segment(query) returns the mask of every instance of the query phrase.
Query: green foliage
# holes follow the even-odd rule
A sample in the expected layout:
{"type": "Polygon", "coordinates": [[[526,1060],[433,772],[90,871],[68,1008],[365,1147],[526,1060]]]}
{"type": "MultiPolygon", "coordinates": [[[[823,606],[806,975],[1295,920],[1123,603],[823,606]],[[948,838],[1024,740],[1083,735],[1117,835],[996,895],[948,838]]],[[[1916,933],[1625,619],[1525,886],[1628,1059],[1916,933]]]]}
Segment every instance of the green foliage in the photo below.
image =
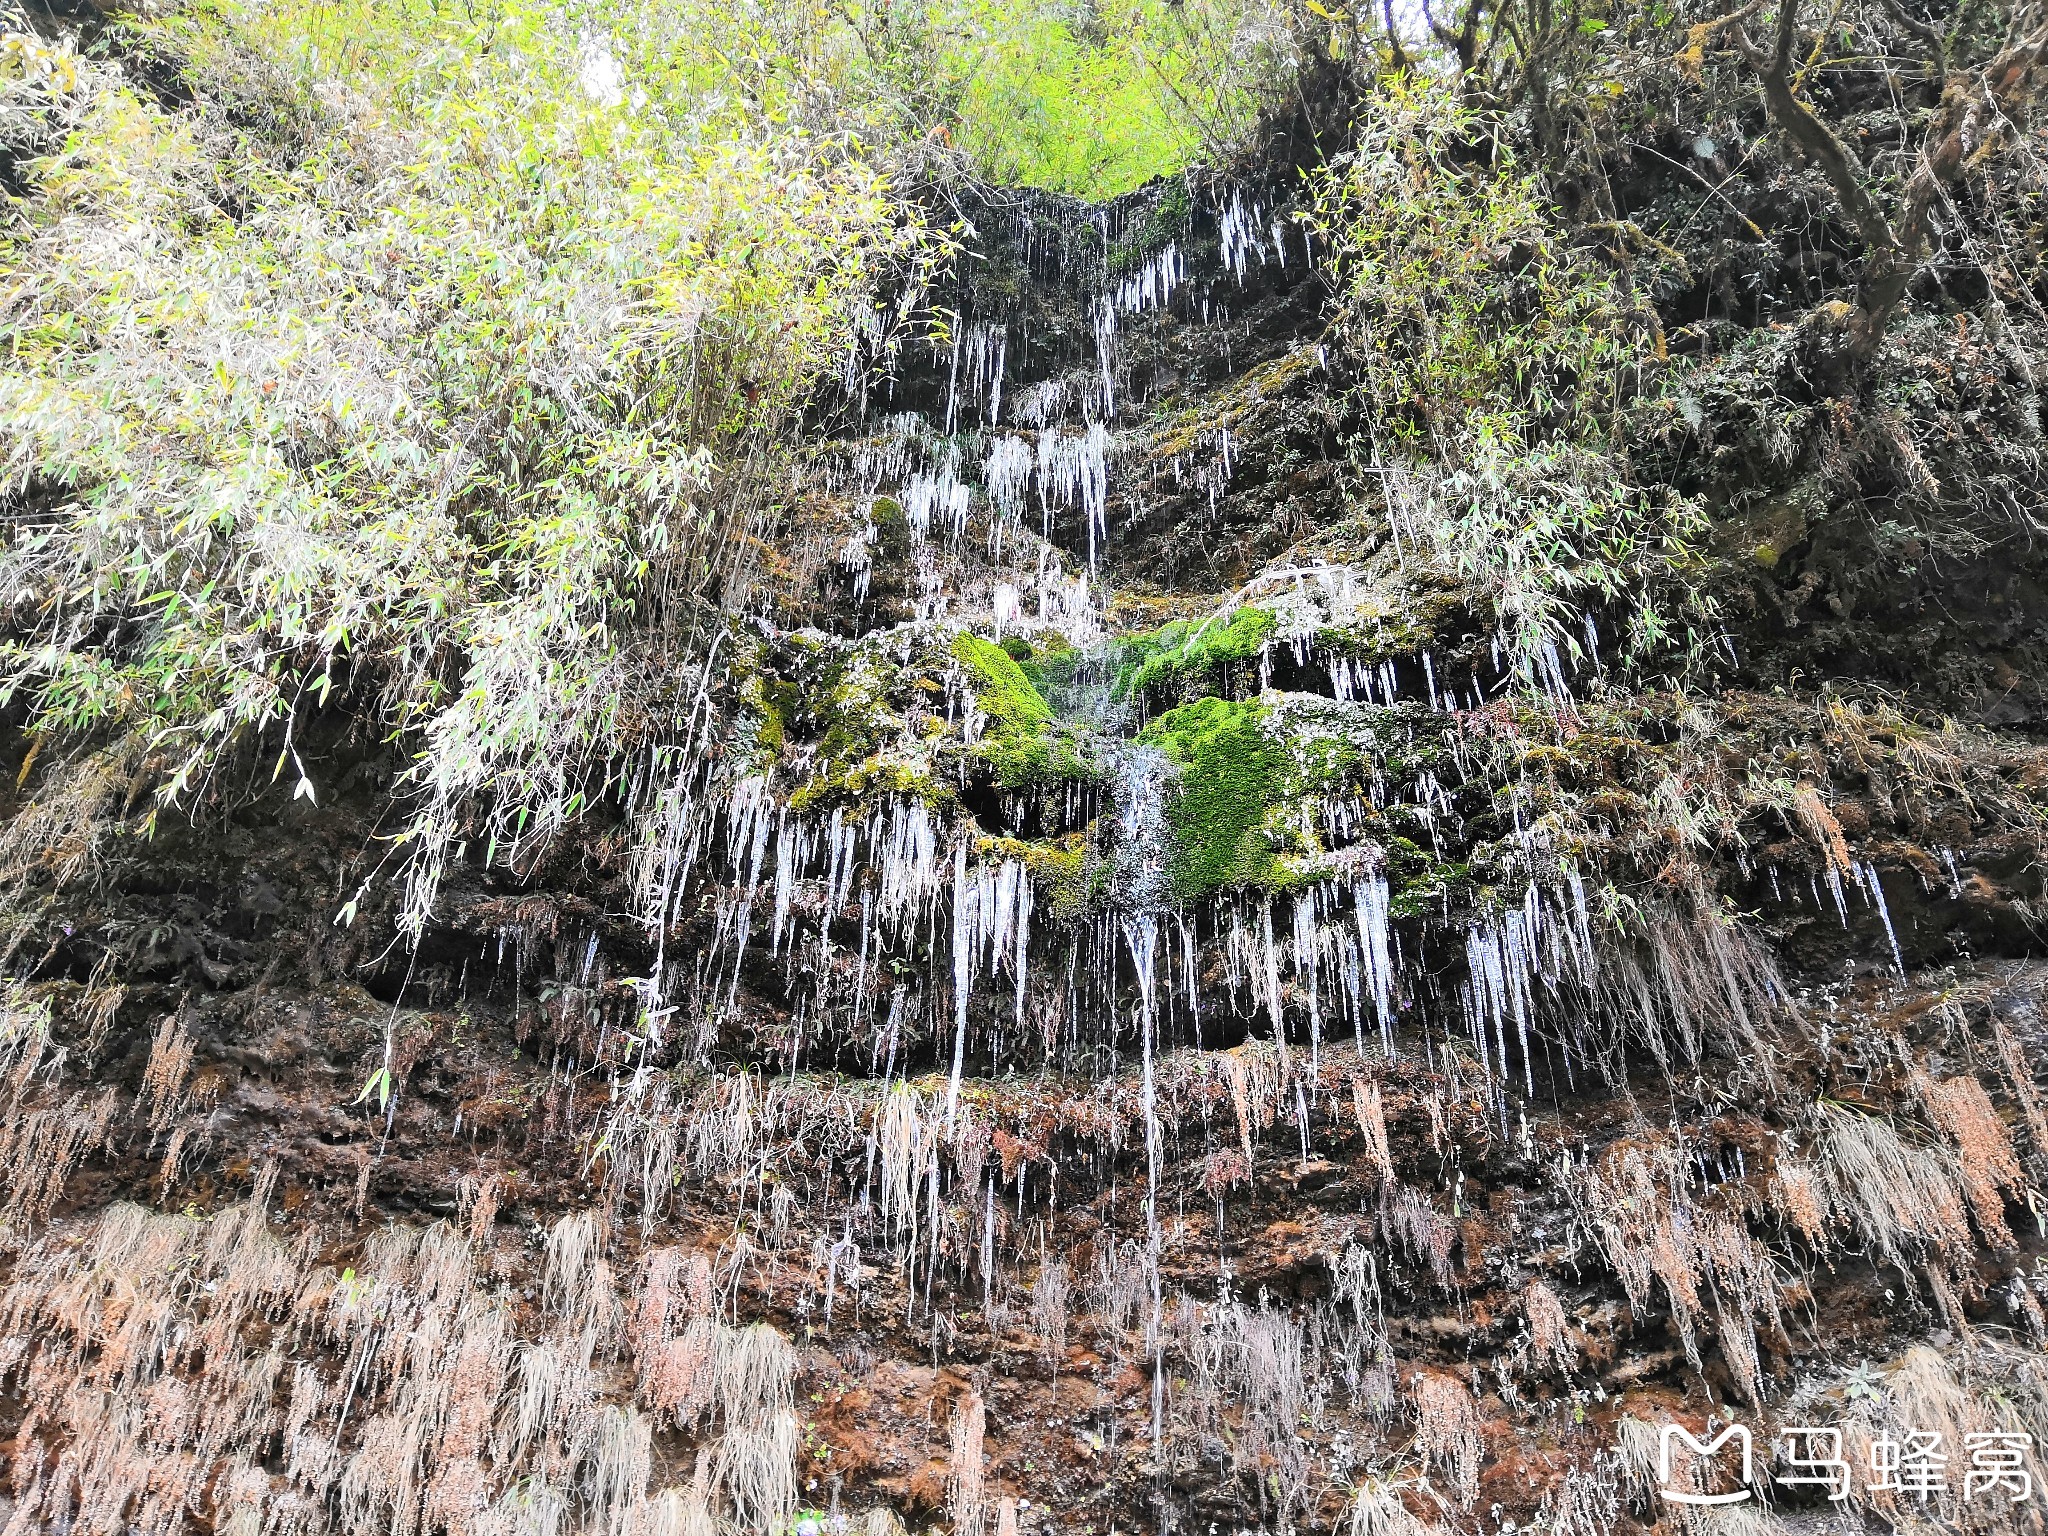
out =
{"type": "Polygon", "coordinates": [[[1290,79],[1298,46],[1287,9],[1269,0],[1139,0],[1115,7],[1061,0],[923,0],[864,0],[845,12],[858,52],[843,74],[854,89],[899,109],[910,132],[948,137],[967,152],[977,172],[989,180],[1037,186],[1086,197],[1111,196],[1181,168],[1202,153],[1228,153],[1240,143],[1261,110],[1290,79]]]}
{"type": "Polygon", "coordinates": [[[1264,729],[1267,711],[1261,704],[1206,698],[1166,713],[1148,725],[1139,738],[1162,748],[1180,770],[1166,813],[1176,838],[1170,874],[1176,898],[1187,902],[1232,885],[1257,883],[1271,872],[1275,857],[1271,843],[1258,832],[1270,802],[1278,796],[1286,760],[1280,746],[1264,729]]]}
{"type": "Polygon", "coordinates": [[[1196,691],[1221,691],[1221,682],[1232,670],[1254,665],[1270,639],[1277,621],[1272,611],[1249,605],[1237,608],[1225,622],[1175,620],[1154,631],[1118,642],[1115,651],[1116,672],[1111,695],[1120,700],[1142,699],[1154,690],[1182,697],[1196,691]]]}
{"type": "Polygon", "coordinates": [[[1490,592],[1526,673],[1533,676],[1546,644],[1575,648],[1575,607],[1630,602],[1640,646],[1655,645],[1668,634],[1675,578],[1690,562],[1701,515],[1687,502],[1634,483],[1627,454],[1628,404],[1655,362],[1652,328],[1619,279],[1563,238],[1534,176],[1515,169],[1498,134],[1443,86],[1395,79],[1360,113],[1356,148],[1321,174],[1314,218],[1343,275],[1343,304],[1337,323],[1368,425],[1364,450],[1381,470],[1393,519],[1490,592]]]}
{"type": "Polygon", "coordinates": [[[1185,165],[1198,149],[1197,127],[1174,107],[1177,59],[1162,25],[1172,8],[1155,0],[1131,9],[1132,22],[1090,27],[1088,12],[1064,5],[973,4],[954,7],[959,22],[951,64],[964,75],[958,139],[984,171],[997,180],[1023,182],[1090,197],[1112,195],[1185,165]]]}
{"type": "Polygon", "coordinates": [[[472,835],[513,856],[560,832],[614,759],[673,719],[681,659],[720,584],[744,578],[763,445],[872,312],[877,283],[932,247],[851,145],[823,140],[758,108],[721,72],[689,6],[607,12],[632,53],[604,54],[558,9],[514,4],[483,20],[422,6],[289,4],[189,13],[165,39],[200,72],[240,82],[242,128],[198,114],[170,114],[95,65],[48,79],[41,108],[70,129],[61,154],[33,168],[27,230],[11,241],[0,385],[0,444],[9,484],[51,510],[15,523],[3,562],[13,621],[0,652],[0,694],[52,736],[141,734],[165,763],[164,800],[198,793],[228,750],[256,747],[308,797],[320,791],[296,744],[307,714],[345,700],[416,753],[408,922],[423,922],[453,846],[472,835]]]}
{"type": "Polygon", "coordinates": [[[995,771],[997,782],[1004,788],[1017,789],[1058,780],[1093,777],[1092,772],[1081,759],[1073,730],[1061,727],[1033,681],[1004,646],[964,632],[955,637],[950,652],[966,671],[974,690],[976,707],[988,720],[987,732],[978,746],[983,757],[995,771]]]}

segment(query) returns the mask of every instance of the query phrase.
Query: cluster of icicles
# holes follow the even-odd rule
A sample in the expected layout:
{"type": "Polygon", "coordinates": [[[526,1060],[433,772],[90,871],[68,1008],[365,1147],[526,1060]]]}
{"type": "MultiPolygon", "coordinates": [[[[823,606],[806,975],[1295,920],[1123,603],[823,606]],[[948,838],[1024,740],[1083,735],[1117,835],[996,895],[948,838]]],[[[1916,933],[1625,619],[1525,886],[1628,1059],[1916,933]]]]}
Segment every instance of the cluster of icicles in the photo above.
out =
{"type": "MultiPolygon", "coordinates": [[[[1159,858],[1168,843],[1164,758],[1098,736],[1120,806],[1152,805],[1152,825],[1122,827],[1108,856],[1118,863],[1143,844],[1153,865],[1142,890],[1127,879],[1093,917],[1057,930],[1042,921],[1045,892],[1021,859],[979,853],[981,828],[913,794],[880,794],[823,811],[793,811],[780,771],[747,769],[728,779],[704,747],[669,749],[649,761],[629,797],[644,836],[637,867],[645,917],[665,948],[651,980],[650,1018],[694,1021],[684,1055],[699,1055],[738,1010],[751,956],[779,961],[793,1011],[788,1064],[844,1064],[847,1041],[864,1046],[868,1072],[894,1070],[926,1050],[949,1065],[954,1099],[971,1058],[997,1070],[1026,1060],[1113,1067],[1135,1043],[1197,1043],[1259,1027],[1284,1040],[1291,1028],[1319,1053],[1326,1035],[1465,1042],[1492,1082],[1535,1089],[1538,1015],[1626,1011],[1652,1032],[1675,1016],[1684,1054],[1693,1044],[1688,1001],[1717,967],[1686,959],[1700,944],[1678,939],[1657,949],[1645,974],[1630,957],[1600,954],[1579,875],[1531,847],[1521,899],[1499,914],[1470,916],[1450,940],[1464,949],[1470,978],[1449,991],[1404,947],[1385,868],[1358,836],[1370,817],[1363,795],[1337,794],[1319,807],[1323,845],[1345,851],[1325,879],[1291,895],[1229,894],[1187,911],[1168,901],[1159,858]],[[665,939],[696,896],[708,900],[709,936],[686,960],[668,961],[665,939]],[[1220,943],[1227,982],[1220,997],[1202,994],[1203,953],[1220,943]]],[[[1078,637],[1089,584],[1047,565],[1055,518],[1078,514],[1092,563],[1105,538],[1116,439],[1090,412],[1086,392],[1054,379],[1004,391],[1005,348],[998,330],[959,328],[945,421],[956,427],[961,388],[974,392],[989,426],[941,433],[915,412],[887,417],[876,432],[822,457],[814,471],[835,494],[865,505],[894,490],[917,547],[963,542],[982,507],[991,555],[1038,513],[1038,614],[1027,614],[1017,584],[996,584],[988,627],[1043,625],[1078,637]]],[[[1377,712],[1447,711],[1483,703],[1481,680],[1441,678],[1427,650],[1400,664],[1326,656],[1335,710],[1371,730],[1377,712]]],[[[1345,567],[1265,571],[1238,596],[1300,610],[1278,639],[1306,667],[1317,629],[1358,605],[1345,567]]],[[[1399,810],[1434,838],[1456,820],[1451,793],[1426,769],[1394,793],[1375,778],[1371,811],[1399,810]]],[[[1172,250],[1119,291],[1115,306],[1165,302],[1185,270],[1172,250]]],[[[1269,248],[1249,207],[1223,210],[1234,272],[1269,248]]],[[[871,519],[841,557],[864,576],[877,533],[871,519]]],[[[1553,653],[1545,681],[1569,709],[1564,662],[1553,653]]],[[[1753,1004],[1746,974],[1726,990],[1738,1018],[1753,1004]]],[[[1496,645],[1494,691],[1511,683],[1511,661],[1496,645]]],[[[1226,477],[1236,446],[1222,433],[1215,447],[1226,477]]],[[[1463,769],[1464,742],[1450,731],[1445,742],[1463,769]]],[[[1411,945],[1424,924],[1410,913],[1411,945]]]]}
{"type": "MultiPolygon", "coordinates": [[[[972,822],[953,822],[918,795],[892,794],[820,812],[793,811],[768,774],[754,773],[721,791],[665,796],[648,812],[640,868],[652,931],[668,933],[694,896],[709,919],[704,943],[658,968],[650,1017],[696,1021],[685,1055],[708,1047],[724,1018],[751,1005],[740,990],[760,957],[777,963],[794,1010],[788,1067],[842,1063],[850,1042],[867,1072],[903,1072],[914,1057],[943,1062],[956,1100],[971,1060],[1000,1070],[1090,1061],[1112,1068],[1149,1032],[1165,1044],[1218,1045],[1256,1031],[1321,1052],[1330,1040],[1375,1038],[1386,1053],[1461,1042],[1499,1092],[1512,1081],[1533,1094],[1538,1076],[1571,1077],[1604,1020],[1623,1019],[1660,1038],[1674,1025],[1680,1057],[1694,1054],[1704,1009],[1748,1031],[1777,995],[1767,964],[1721,923],[1674,914],[1647,922],[1648,948],[1610,943],[1576,869],[1553,860],[1548,878],[1527,880],[1518,903],[1494,911],[1399,917],[1387,872],[1367,846],[1348,848],[1327,877],[1290,893],[1228,892],[1192,906],[1173,905],[1156,871],[1123,881],[1106,906],[1081,922],[1053,923],[1039,879],[1021,858],[986,853],[972,822]],[[1462,951],[1464,979],[1447,987],[1420,951],[1447,941],[1462,951]],[[1204,981],[1206,955],[1220,950],[1222,987],[1204,981]],[[1564,1032],[1547,1044],[1534,1033],[1547,1018],[1564,1032]]],[[[1322,807],[1332,835],[1352,825],[1360,808],[1341,798],[1322,807]]]]}
{"type": "MultiPolygon", "coordinates": [[[[827,465],[822,481],[830,490],[874,496],[893,482],[917,540],[944,529],[956,543],[967,533],[977,473],[987,511],[987,541],[994,556],[1030,513],[1034,478],[1041,537],[1050,540],[1058,513],[1079,514],[1092,576],[1106,539],[1107,469],[1119,394],[1118,325],[1121,317],[1161,312],[1179,303],[1204,324],[1223,318],[1225,307],[1211,292],[1226,275],[1241,289],[1254,264],[1286,266],[1291,242],[1305,264],[1312,254],[1306,235],[1239,188],[1203,210],[1219,236],[1221,268],[1212,279],[1191,281],[1188,260],[1178,243],[1169,243],[1089,302],[1094,353],[1091,383],[1065,376],[1039,380],[1010,389],[1010,323],[967,319],[952,327],[940,361],[948,386],[937,426],[913,411],[882,418],[878,432],[842,465],[827,465]],[[979,431],[963,431],[963,417],[971,410],[980,419],[979,431]]],[[[870,524],[840,554],[864,597],[875,532],[870,524]]],[[[1213,504],[1231,477],[1233,448],[1227,429],[1220,433],[1215,464],[1204,471],[1213,504]]],[[[1108,214],[1095,213],[1105,254],[1111,247],[1108,214]]]]}
{"type": "MultiPolygon", "coordinates": [[[[1042,547],[1072,518],[1085,539],[1089,572],[1096,572],[1106,540],[1111,461],[1116,451],[1112,434],[1100,421],[1076,426],[1053,422],[1023,430],[977,429],[940,435],[916,412],[885,417],[874,435],[820,465],[816,482],[828,491],[870,507],[878,497],[892,494],[902,507],[915,546],[941,540],[958,546],[977,522],[984,530],[988,557],[1000,560],[1021,532],[1035,527],[1042,547]]],[[[838,564],[853,576],[856,594],[865,599],[878,532],[871,513],[838,554],[838,564]]]]}
{"type": "MultiPolygon", "coordinates": [[[[1190,316],[1206,324],[1222,318],[1226,307],[1214,294],[1214,283],[1197,283],[1191,296],[1187,262],[1177,244],[1169,244],[1092,301],[1090,311],[1098,370],[1101,410],[1114,415],[1118,398],[1118,331],[1121,317],[1165,310],[1180,300],[1190,316]]],[[[1209,209],[1219,236],[1222,269],[1242,289],[1253,264],[1286,266],[1291,235],[1305,265],[1314,258],[1307,234],[1237,188],[1209,209]]]]}

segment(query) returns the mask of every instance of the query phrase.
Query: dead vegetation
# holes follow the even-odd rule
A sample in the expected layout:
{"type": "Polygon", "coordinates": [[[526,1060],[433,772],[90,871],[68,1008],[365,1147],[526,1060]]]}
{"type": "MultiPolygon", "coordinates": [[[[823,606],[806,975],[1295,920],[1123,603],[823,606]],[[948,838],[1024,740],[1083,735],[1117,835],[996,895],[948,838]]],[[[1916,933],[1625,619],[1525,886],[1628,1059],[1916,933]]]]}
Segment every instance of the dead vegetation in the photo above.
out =
{"type": "Polygon", "coordinates": [[[651,1255],[638,1297],[621,1296],[582,1219],[566,1217],[548,1241],[549,1298],[537,1331],[486,1282],[491,1252],[448,1225],[376,1231],[355,1268],[321,1265],[311,1242],[280,1240],[265,1211],[276,1184],[268,1171],[250,1202],[202,1220],[113,1205],[75,1240],[46,1241],[23,1252],[0,1306],[9,1339],[4,1370],[27,1407],[14,1468],[17,1518],[99,1532],[179,1529],[187,1515],[300,1531],[533,1530],[535,1520],[603,1533],[784,1529],[795,1506],[794,1352],[764,1323],[736,1329],[695,1311],[690,1295],[675,1295],[673,1256],[651,1255]],[[661,1366],[673,1327],[710,1326],[699,1449],[660,1485],[652,1435],[657,1416],[675,1412],[673,1366],[661,1366]],[[609,1400],[607,1361],[640,1358],[640,1388],[626,1401],[609,1400]]]}

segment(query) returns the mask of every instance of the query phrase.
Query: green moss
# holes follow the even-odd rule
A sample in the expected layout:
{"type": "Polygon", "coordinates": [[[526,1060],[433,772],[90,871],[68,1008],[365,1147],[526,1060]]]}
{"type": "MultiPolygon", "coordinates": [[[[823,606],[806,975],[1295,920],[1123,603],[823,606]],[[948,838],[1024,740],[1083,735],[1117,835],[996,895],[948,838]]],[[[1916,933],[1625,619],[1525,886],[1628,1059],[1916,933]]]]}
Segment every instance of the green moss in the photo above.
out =
{"type": "Polygon", "coordinates": [[[1056,926],[1070,926],[1100,908],[1109,893],[1112,865],[1092,848],[1087,834],[1077,832],[1061,837],[1034,841],[1008,837],[985,839],[976,850],[985,858],[1013,858],[1022,862],[1038,887],[1040,908],[1048,913],[1056,926]]]}
{"type": "Polygon", "coordinates": [[[741,689],[741,697],[748,706],[754,721],[755,748],[762,758],[771,762],[780,756],[785,742],[787,730],[787,715],[784,695],[790,691],[785,683],[772,688],[762,674],[756,673],[749,676],[741,689]]]}
{"type": "Polygon", "coordinates": [[[867,758],[899,730],[899,714],[889,695],[896,678],[895,670],[871,654],[860,650],[828,673],[821,700],[811,706],[823,727],[820,756],[827,764],[867,758]]]}
{"type": "Polygon", "coordinates": [[[817,742],[811,769],[789,798],[792,810],[809,811],[883,794],[913,795],[936,805],[952,801],[954,793],[933,770],[932,748],[918,737],[919,730],[945,729],[930,708],[942,685],[874,648],[861,646],[836,656],[788,637],[799,653],[789,661],[797,681],[773,680],[759,686],[763,699],[792,735],[817,742]]]}
{"type": "Polygon", "coordinates": [[[1186,455],[1204,456],[1214,452],[1217,430],[1228,429],[1245,441],[1254,435],[1272,435],[1255,427],[1255,420],[1262,411],[1269,423],[1284,424],[1288,416],[1273,414],[1281,400],[1295,400],[1297,410],[1312,397],[1323,369],[1318,346],[1298,346],[1270,362],[1254,366],[1226,388],[1158,426],[1149,454],[1159,464],[1186,455]]]}
{"type": "Polygon", "coordinates": [[[974,689],[976,704],[990,724],[978,748],[979,756],[990,766],[1002,788],[1017,789],[1094,776],[1081,757],[1074,731],[1060,725],[1032,678],[1003,646],[964,632],[952,642],[951,655],[964,666],[974,689]]]}
{"type": "Polygon", "coordinates": [[[875,795],[907,796],[921,799],[937,809],[952,806],[957,798],[951,789],[930,775],[929,764],[880,753],[835,771],[822,771],[807,779],[790,794],[788,804],[792,812],[809,813],[835,805],[857,803],[875,795]]]}
{"type": "Polygon", "coordinates": [[[1115,654],[1116,671],[1111,693],[1120,701],[1141,698],[1155,690],[1183,699],[1198,691],[1221,691],[1231,669],[1254,663],[1269,641],[1277,621],[1270,610],[1254,606],[1240,607],[1223,623],[1176,620],[1155,631],[1119,642],[1115,654]]]}
{"type": "Polygon", "coordinates": [[[870,503],[869,518],[877,532],[875,556],[883,562],[900,561],[908,556],[911,545],[910,529],[907,515],[899,502],[887,496],[878,496],[870,503]]]}
{"type": "Polygon", "coordinates": [[[1388,873],[1393,892],[1390,910],[1396,918],[1420,918],[1441,916],[1451,895],[1465,893],[1472,883],[1469,865],[1434,857],[1411,839],[1397,836],[1385,840],[1388,873]]]}
{"type": "Polygon", "coordinates": [[[1052,710],[1004,647],[964,631],[953,639],[951,654],[965,666],[974,684],[978,706],[1001,731],[1027,733],[1042,730],[1053,722],[1052,710]]]}
{"type": "Polygon", "coordinates": [[[1185,902],[1233,885],[1264,883],[1272,874],[1276,858],[1272,843],[1260,830],[1270,806],[1279,796],[1286,763],[1281,747],[1263,729],[1267,712],[1262,705],[1207,698],[1171,711],[1150,723],[1139,738],[1162,747],[1181,772],[1168,806],[1168,817],[1176,838],[1171,868],[1175,894],[1185,902]]]}

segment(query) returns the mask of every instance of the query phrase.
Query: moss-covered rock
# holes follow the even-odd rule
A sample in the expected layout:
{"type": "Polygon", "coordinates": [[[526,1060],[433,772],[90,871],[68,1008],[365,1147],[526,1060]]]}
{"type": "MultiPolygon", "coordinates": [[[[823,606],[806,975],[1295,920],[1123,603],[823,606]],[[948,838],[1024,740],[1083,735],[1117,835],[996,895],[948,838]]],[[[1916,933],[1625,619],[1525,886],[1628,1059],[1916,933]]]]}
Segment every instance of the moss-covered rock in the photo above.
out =
{"type": "Polygon", "coordinates": [[[1275,616],[1266,608],[1245,605],[1220,622],[1175,620],[1156,630],[1121,641],[1114,649],[1115,674],[1111,694],[1120,701],[1160,700],[1169,704],[1189,702],[1205,695],[1225,696],[1237,692],[1256,672],[1260,657],[1275,631],[1275,616]]]}
{"type": "Polygon", "coordinates": [[[976,709],[986,720],[986,730],[971,751],[990,768],[999,787],[1011,790],[1038,788],[1062,781],[1092,779],[1097,771],[1084,758],[1078,731],[1060,721],[1020,662],[1004,646],[964,631],[953,639],[949,652],[967,676],[976,709]]]}
{"type": "Polygon", "coordinates": [[[1206,698],[1170,711],[1147,726],[1140,739],[1161,747],[1181,772],[1166,809],[1177,842],[1170,867],[1175,895],[1185,902],[1229,886],[1259,883],[1274,867],[1274,850],[1258,832],[1287,765],[1279,744],[1263,729],[1267,709],[1259,703],[1206,698]]]}

